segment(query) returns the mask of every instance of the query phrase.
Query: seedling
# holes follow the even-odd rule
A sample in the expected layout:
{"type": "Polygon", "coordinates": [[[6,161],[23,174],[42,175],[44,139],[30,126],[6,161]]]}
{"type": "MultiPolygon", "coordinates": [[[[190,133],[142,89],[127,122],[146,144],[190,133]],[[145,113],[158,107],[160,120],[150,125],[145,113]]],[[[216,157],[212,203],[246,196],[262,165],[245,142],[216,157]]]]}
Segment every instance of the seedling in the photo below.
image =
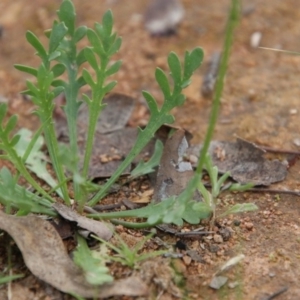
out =
{"type": "Polygon", "coordinates": [[[118,247],[98,237],[93,235],[92,237],[101,242],[110,248],[118,254],[109,257],[109,259],[118,262],[131,268],[136,268],[139,262],[146,260],[153,257],[161,255],[166,253],[166,251],[153,251],[149,253],[140,254],[139,253],[144,246],[146,242],[152,238],[153,234],[151,234],[145,237],[132,248],[129,247],[118,234],[114,235],[118,242],[118,247]]]}
{"type": "Polygon", "coordinates": [[[76,249],[74,252],[74,262],[80,267],[81,267],[84,272],[86,280],[91,284],[96,285],[100,285],[106,283],[113,282],[113,277],[108,273],[108,269],[105,265],[107,261],[105,260],[104,256],[99,257],[95,257],[92,252],[87,245],[85,239],[78,235],[77,240],[78,244],[76,249]]]}

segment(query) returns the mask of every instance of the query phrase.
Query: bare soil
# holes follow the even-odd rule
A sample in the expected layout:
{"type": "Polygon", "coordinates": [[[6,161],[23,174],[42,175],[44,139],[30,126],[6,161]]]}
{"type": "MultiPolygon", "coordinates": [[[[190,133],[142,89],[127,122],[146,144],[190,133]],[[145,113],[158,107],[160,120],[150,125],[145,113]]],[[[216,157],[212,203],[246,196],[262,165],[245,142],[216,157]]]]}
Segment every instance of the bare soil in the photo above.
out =
{"type": "MultiPolygon", "coordinates": [[[[212,235],[198,239],[181,239],[190,249],[197,250],[203,261],[191,261],[187,258],[170,260],[158,258],[151,260],[151,266],[141,267],[139,275],[148,278],[145,270],[156,269],[156,281],[150,280],[151,294],[148,299],[274,299],[267,297],[286,287],[286,291],[275,299],[296,300],[300,298],[300,243],[300,212],[299,197],[294,195],[261,193],[224,194],[221,200],[221,209],[228,203],[253,202],[259,206],[259,211],[235,216],[220,220],[220,226],[232,229],[232,235],[228,242],[216,243],[212,235]],[[225,273],[229,280],[222,289],[215,291],[208,286],[215,272],[230,258],[242,253],[246,257],[241,263],[225,273]]],[[[298,0],[249,1],[243,0],[243,14],[236,32],[222,102],[222,106],[214,139],[232,141],[238,136],[261,145],[281,149],[299,151],[300,130],[299,132],[300,57],[250,47],[250,37],[255,32],[262,32],[261,46],[296,51],[300,50],[300,13],[298,0]]],[[[230,1],[213,1],[184,0],[186,15],[176,36],[151,38],[142,25],[142,17],[147,1],[84,1],[74,0],[79,24],[92,26],[95,21],[101,21],[101,16],[108,8],[112,9],[115,19],[115,29],[123,38],[122,49],[118,55],[123,61],[122,70],[116,75],[119,82],[116,91],[128,94],[137,98],[137,105],[142,105],[141,90],[147,90],[162,99],[154,79],[154,70],[157,65],[166,70],[166,59],[169,52],[174,51],[182,57],[185,50],[200,46],[205,50],[204,66],[194,76],[192,84],[186,91],[187,100],[183,107],[176,109],[176,124],[190,131],[194,136],[192,144],[200,143],[205,135],[212,100],[202,98],[200,91],[205,65],[214,51],[220,51],[223,43],[225,25],[230,1]]],[[[10,112],[20,116],[20,125],[32,129],[37,127],[37,119],[31,115],[32,105],[20,96],[19,92],[24,89],[26,76],[13,69],[14,63],[38,66],[38,60],[33,54],[33,50],[25,39],[25,32],[29,29],[41,37],[44,30],[50,28],[60,1],[38,0],[2,0],[0,4],[0,24],[2,28],[0,40],[0,100],[8,101],[10,112]]],[[[17,249],[13,248],[12,262],[28,276],[8,286],[0,287],[0,299],[66,299],[70,298],[36,279],[26,270],[17,249]]],[[[297,158],[289,171],[286,180],[270,187],[274,189],[300,190],[300,162],[297,158]]],[[[137,109],[131,124],[144,124],[148,116],[137,109]]],[[[129,271],[116,265],[111,268],[117,277],[124,277],[129,271]]],[[[0,268],[5,266],[4,239],[0,241],[0,268]]],[[[160,232],[159,237],[173,246],[178,239],[160,232]]],[[[132,231],[122,230],[124,238],[131,242],[136,234],[132,231]]],[[[276,155],[280,159],[285,159],[284,155],[276,155]]],[[[150,243],[148,248],[157,247],[150,243]]],[[[188,226],[182,229],[189,230],[188,226]]]]}

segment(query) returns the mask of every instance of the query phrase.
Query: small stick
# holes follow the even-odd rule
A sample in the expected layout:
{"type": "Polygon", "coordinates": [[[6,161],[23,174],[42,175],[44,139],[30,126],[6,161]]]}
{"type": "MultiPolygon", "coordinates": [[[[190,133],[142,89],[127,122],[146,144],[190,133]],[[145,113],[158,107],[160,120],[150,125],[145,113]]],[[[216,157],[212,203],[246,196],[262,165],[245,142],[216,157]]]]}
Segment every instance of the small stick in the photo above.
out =
{"type": "Polygon", "coordinates": [[[288,287],[285,287],[281,289],[274,293],[269,296],[266,297],[262,300],[270,300],[275,299],[275,298],[288,290],[288,287]]]}
{"type": "Polygon", "coordinates": [[[260,148],[268,152],[275,153],[287,154],[291,154],[300,155],[300,152],[299,151],[283,149],[278,149],[270,147],[258,145],[256,145],[260,148]]]}
{"type": "Polygon", "coordinates": [[[251,188],[243,192],[265,192],[272,193],[285,194],[289,194],[293,195],[300,196],[300,192],[299,191],[285,190],[272,189],[264,188],[251,188]]]}

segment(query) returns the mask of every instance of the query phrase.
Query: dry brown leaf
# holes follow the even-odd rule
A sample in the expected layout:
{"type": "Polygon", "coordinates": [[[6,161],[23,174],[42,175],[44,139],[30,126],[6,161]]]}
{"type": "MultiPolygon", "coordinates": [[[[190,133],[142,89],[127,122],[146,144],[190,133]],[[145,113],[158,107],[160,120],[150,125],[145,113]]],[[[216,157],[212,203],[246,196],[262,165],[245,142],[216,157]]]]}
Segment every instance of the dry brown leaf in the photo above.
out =
{"type": "Polygon", "coordinates": [[[0,210],[0,228],[10,234],[18,246],[23,256],[26,265],[32,273],[40,279],[48,283],[63,292],[75,294],[85,298],[99,297],[103,298],[118,295],[140,296],[147,294],[147,287],[139,278],[133,277],[96,287],[87,283],[83,274],[80,268],[76,266],[70,258],[58,233],[50,223],[36,216],[31,216],[19,217],[7,215],[0,210]]]}
{"type": "Polygon", "coordinates": [[[110,224],[99,221],[94,220],[80,215],[75,211],[61,203],[55,203],[54,205],[53,203],[53,208],[64,218],[70,221],[76,222],[78,226],[89,231],[94,233],[96,235],[102,239],[107,240],[108,240],[112,237],[113,231],[112,225],[110,224]]]}

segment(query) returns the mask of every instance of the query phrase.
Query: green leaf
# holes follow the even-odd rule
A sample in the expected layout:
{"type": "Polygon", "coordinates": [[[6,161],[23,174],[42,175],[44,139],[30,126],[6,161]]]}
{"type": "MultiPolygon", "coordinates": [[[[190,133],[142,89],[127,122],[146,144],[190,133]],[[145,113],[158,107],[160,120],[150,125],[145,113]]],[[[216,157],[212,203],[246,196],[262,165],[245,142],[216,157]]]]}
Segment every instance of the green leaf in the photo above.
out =
{"type": "Polygon", "coordinates": [[[27,66],[18,64],[15,64],[14,66],[17,70],[27,73],[36,77],[37,75],[37,69],[27,66]]]}
{"type": "Polygon", "coordinates": [[[82,26],[78,27],[75,31],[74,38],[74,42],[77,43],[83,38],[84,38],[87,32],[87,27],[85,26],[82,26]]]}
{"type": "MultiPolygon", "coordinates": [[[[40,178],[46,182],[49,186],[53,188],[57,186],[57,182],[53,178],[47,169],[47,159],[45,155],[41,150],[44,144],[44,140],[42,136],[39,136],[36,141],[31,150],[25,162],[27,168],[37,175],[40,178]]],[[[17,134],[20,137],[18,143],[16,143],[15,148],[16,151],[19,156],[22,157],[24,156],[32,138],[32,132],[29,130],[24,128],[19,130],[17,134]]],[[[58,195],[63,198],[63,196],[60,190],[57,190],[58,195]]]]}
{"type": "Polygon", "coordinates": [[[76,58],[76,63],[78,67],[84,63],[85,62],[86,62],[85,52],[85,48],[81,50],[78,54],[76,58]]]}
{"type": "Polygon", "coordinates": [[[16,183],[14,178],[8,169],[5,167],[0,170],[0,202],[3,206],[7,207],[11,207],[22,210],[26,213],[37,213],[46,214],[52,216],[56,216],[56,212],[52,208],[52,204],[47,200],[38,196],[32,192],[28,191],[23,187],[17,184],[16,183]]]}
{"type": "Polygon", "coordinates": [[[108,93],[116,86],[117,82],[118,81],[113,81],[107,84],[107,85],[103,87],[103,90],[106,95],[108,93]]]}
{"type": "Polygon", "coordinates": [[[32,95],[37,96],[39,93],[39,91],[36,87],[31,81],[27,80],[26,83],[27,86],[31,94],[32,95]]]}
{"type": "MultiPolygon", "coordinates": [[[[58,47],[60,43],[68,31],[68,29],[64,23],[59,23],[55,24],[54,22],[52,29],[49,42],[49,53],[51,53],[52,54],[58,47]]],[[[67,2],[69,2],[68,0],[67,2]]]]}
{"type": "Polygon", "coordinates": [[[184,69],[184,80],[185,80],[191,77],[191,76],[194,72],[202,63],[204,55],[203,50],[200,48],[196,48],[190,52],[186,52],[185,56],[184,69]]]}
{"type": "Polygon", "coordinates": [[[10,282],[17,279],[22,278],[26,275],[22,274],[21,274],[6,276],[2,276],[0,273],[0,285],[3,284],[10,282]]]}
{"type": "Polygon", "coordinates": [[[67,29],[68,29],[68,33],[72,36],[74,32],[75,24],[75,17],[76,15],[74,6],[72,2],[68,0],[64,0],[61,5],[60,8],[57,12],[57,14],[61,22],[64,22],[67,29]]]}
{"type": "Polygon", "coordinates": [[[91,48],[87,48],[89,47],[85,48],[85,53],[84,51],[85,57],[86,59],[93,69],[96,71],[99,69],[97,61],[94,53],[91,48]]]}
{"type": "Polygon", "coordinates": [[[113,282],[113,277],[109,273],[109,269],[105,266],[106,262],[106,259],[100,256],[95,257],[90,250],[87,245],[85,240],[81,236],[77,236],[78,245],[76,249],[73,253],[74,261],[83,271],[85,275],[86,280],[91,284],[96,285],[101,285],[107,283],[113,282]]]}
{"type": "Polygon", "coordinates": [[[93,88],[96,84],[96,82],[94,82],[92,77],[89,72],[85,69],[83,69],[82,74],[84,79],[87,84],[93,88]]]}
{"type": "Polygon", "coordinates": [[[67,83],[64,81],[60,79],[56,79],[52,81],[51,86],[55,87],[59,87],[61,86],[65,87],[67,83]]]}
{"type": "Polygon", "coordinates": [[[18,119],[17,115],[12,115],[9,119],[7,123],[6,124],[4,132],[8,135],[14,128],[15,130],[15,127],[17,123],[18,119]]]}
{"type": "Polygon", "coordinates": [[[0,106],[0,123],[2,123],[4,119],[5,115],[6,117],[7,109],[7,104],[5,103],[1,103],[0,106]]]}
{"type": "Polygon", "coordinates": [[[103,16],[102,20],[103,28],[105,32],[106,35],[109,36],[111,35],[113,27],[113,16],[111,10],[108,10],[103,16]]]}
{"type": "Polygon", "coordinates": [[[246,191],[254,187],[256,185],[252,183],[243,184],[235,183],[236,184],[231,184],[231,186],[229,188],[230,191],[237,191],[241,192],[246,191]]]}
{"type": "Polygon", "coordinates": [[[51,70],[51,71],[53,74],[54,78],[61,76],[65,71],[66,69],[64,65],[59,63],[55,65],[54,65],[51,70]]]}
{"type": "Polygon", "coordinates": [[[154,152],[150,159],[146,162],[142,161],[141,160],[133,171],[131,171],[131,177],[134,178],[151,173],[155,171],[155,169],[154,168],[158,166],[162,155],[163,149],[163,143],[159,140],[157,140],[155,144],[154,152]]]}
{"type": "Polygon", "coordinates": [[[57,86],[59,87],[55,87],[52,91],[53,97],[52,96],[53,100],[55,98],[62,93],[65,89],[63,86],[57,86]]]}
{"type": "Polygon", "coordinates": [[[227,215],[239,213],[244,212],[254,211],[258,209],[258,207],[253,203],[245,203],[241,204],[236,204],[232,206],[219,216],[222,217],[223,217],[227,215]]]}
{"type": "Polygon", "coordinates": [[[176,85],[180,83],[182,79],[181,78],[181,66],[180,61],[176,53],[172,52],[171,52],[168,57],[168,64],[171,71],[171,75],[174,81],[175,86],[176,85]]]}
{"type": "Polygon", "coordinates": [[[148,92],[147,91],[143,91],[142,93],[148,105],[149,109],[151,113],[151,115],[155,115],[154,116],[159,114],[159,111],[157,103],[153,96],[148,92]]]}
{"type": "Polygon", "coordinates": [[[29,43],[34,47],[37,52],[37,53],[43,60],[47,57],[47,53],[45,49],[39,40],[36,35],[34,35],[31,31],[27,31],[26,34],[26,38],[29,43]]]}
{"type": "Polygon", "coordinates": [[[87,31],[87,36],[89,41],[93,47],[94,48],[93,50],[101,57],[103,56],[104,52],[103,48],[98,36],[97,35],[93,30],[89,28],[87,31]]]}
{"type": "Polygon", "coordinates": [[[164,95],[165,99],[168,99],[171,95],[171,93],[169,83],[166,75],[161,68],[156,68],[155,76],[156,80],[158,83],[164,95]]]}
{"type": "Polygon", "coordinates": [[[61,56],[61,51],[54,51],[54,52],[50,54],[48,60],[51,61],[55,60],[56,59],[61,56]]]}
{"type": "Polygon", "coordinates": [[[110,76],[118,72],[122,64],[122,61],[118,61],[116,62],[107,69],[105,73],[106,77],[110,76]]]}
{"type": "Polygon", "coordinates": [[[118,52],[122,44],[122,38],[118,37],[114,42],[111,47],[110,47],[108,51],[108,55],[111,56],[114,54],[118,52]]]}

